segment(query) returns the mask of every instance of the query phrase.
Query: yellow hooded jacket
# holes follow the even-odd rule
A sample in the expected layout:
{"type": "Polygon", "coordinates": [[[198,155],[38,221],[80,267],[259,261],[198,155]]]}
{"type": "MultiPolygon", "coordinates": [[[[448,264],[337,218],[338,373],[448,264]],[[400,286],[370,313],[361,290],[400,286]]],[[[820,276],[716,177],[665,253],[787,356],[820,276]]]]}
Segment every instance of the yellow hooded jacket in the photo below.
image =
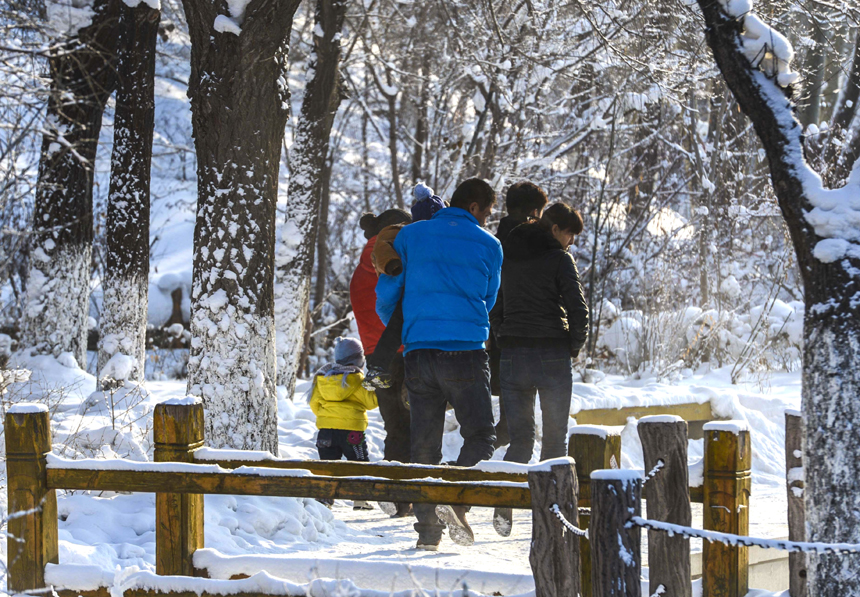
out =
{"type": "Polygon", "coordinates": [[[317,417],[316,422],[318,429],[338,429],[354,431],[365,431],[368,425],[367,411],[377,408],[378,404],[375,392],[367,390],[361,386],[364,376],[360,373],[351,373],[347,375],[345,385],[342,373],[328,376],[318,375],[315,380],[313,392],[310,401],[310,408],[317,417]]]}

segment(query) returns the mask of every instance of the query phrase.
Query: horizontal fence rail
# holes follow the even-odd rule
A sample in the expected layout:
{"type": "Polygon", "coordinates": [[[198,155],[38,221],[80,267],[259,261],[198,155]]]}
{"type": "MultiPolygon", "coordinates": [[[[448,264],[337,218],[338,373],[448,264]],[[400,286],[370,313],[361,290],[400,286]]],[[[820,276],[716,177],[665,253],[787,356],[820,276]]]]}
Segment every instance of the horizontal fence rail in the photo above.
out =
{"type": "MultiPolygon", "coordinates": [[[[65,468],[56,460],[52,460],[47,470],[47,481],[49,489],[146,492],[158,493],[169,487],[171,493],[186,494],[217,494],[359,500],[380,500],[397,502],[434,503],[473,506],[531,508],[530,494],[527,484],[504,481],[488,481],[396,480],[368,477],[326,477],[311,475],[297,475],[261,467],[243,467],[235,470],[211,471],[173,471],[170,462],[163,465],[155,463],[137,470],[114,470],[99,468],[96,460],[91,469],[81,467],[65,468]]],[[[206,465],[197,465],[202,469],[212,468],[206,465]]],[[[68,461],[75,464],[81,461],[68,461]]]]}
{"type": "Polygon", "coordinates": [[[522,483],[527,483],[529,466],[505,463],[498,467],[492,465],[496,463],[485,463],[471,468],[393,463],[379,463],[348,461],[324,461],[285,459],[275,457],[267,452],[245,452],[237,450],[202,448],[194,451],[194,462],[202,464],[214,464],[226,469],[236,469],[242,467],[258,467],[285,470],[305,470],[317,475],[341,477],[346,476],[362,477],[367,476],[394,480],[421,479],[430,478],[453,482],[473,482],[504,481],[522,483]],[[238,458],[248,453],[248,458],[238,458]],[[520,472],[513,471],[520,468],[520,472]]]}

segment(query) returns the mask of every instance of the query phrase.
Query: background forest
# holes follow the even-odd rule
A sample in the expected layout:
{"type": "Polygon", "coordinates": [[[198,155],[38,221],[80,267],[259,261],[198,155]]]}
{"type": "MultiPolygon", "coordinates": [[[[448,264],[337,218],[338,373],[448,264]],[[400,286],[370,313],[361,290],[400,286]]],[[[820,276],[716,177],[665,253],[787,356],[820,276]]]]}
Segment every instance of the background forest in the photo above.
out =
{"type": "MultiPolygon", "coordinates": [[[[599,379],[601,371],[673,377],[704,364],[732,367],[732,379],[773,370],[797,370],[801,362],[803,303],[795,259],[769,180],[763,148],[720,77],[703,36],[701,13],[695,3],[674,0],[598,2],[535,0],[456,2],[450,0],[326,2],[302,2],[293,20],[288,62],[290,105],[278,176],[275,296],[279,383],[294,384],[293,362],[305,376],[352,325],[347,286],[365,241],[357,224],[361,213],[411,205],[411,186],[422,180],[448,199],[458,181],[473,175],[487,178],[500,193],[511,183],[528,177],[546,189],[552,201],[563,201],[581,210],[587,226],[573,248],[594,318],[588,349],[578,362],[585,381],[599,379]],[[309,82],[322,72],[334,73],[328,126],[307,127],[309,82]],[[303,292],[309,302],[309,326],[301,320],[303,292]],[[324,53],[322,39],[340,51],[324,53]]],[[[151,188],[146,372],[152,378],[184,376],[188,356],[197,170],[190,105],[186,95],[191,68],[191,39],[183,8],[176,0],[162,2],[155,58],[155,106],[151,188]]],[[[49,56],[92,18],[92,7],[77,0],[3,2],[0,71],[0,329],[14,341],[21,337],[33,250],[34,203],[43,135],[53,125],[45,109],[52,89],[49,56]]],[[[859,10],[848,2],[772,1],[757,7],[759,16],[788,37],[795,50],[793,68],[800,73],[797,102],[808,145],[834,136],[847,155],[860,151],[852,101],[839,91],[860,74],[852,61],[859,10]]],[[[116,103],[110,97],[104,114],[93,171],[93,220],[88,337],[90,369],[95,370],[109,249],[106,237],[116,103]]],[[[500,200],[489,228],[505,213],[500,200]]]]}

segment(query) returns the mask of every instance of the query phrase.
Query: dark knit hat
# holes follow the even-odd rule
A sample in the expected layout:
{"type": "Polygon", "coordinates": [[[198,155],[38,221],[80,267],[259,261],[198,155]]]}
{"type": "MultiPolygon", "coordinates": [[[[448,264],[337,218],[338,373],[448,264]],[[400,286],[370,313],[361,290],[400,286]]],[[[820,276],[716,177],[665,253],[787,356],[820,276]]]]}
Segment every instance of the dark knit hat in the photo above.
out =
{"type": "Polygon", "coordinates": [[[409,213],[402,209],[395,208],[386,210],[377,216],[371,213],[366,213],[362,215],[359,221],[360,228],[364,231],[364,235],[366,239],[370,239],[379,234],[381,230],[389,226],[399,224],[407,224],[412,222],[412,218],[409,213]]]}
{"type": "Polygon", "coordinates": [[[419,221],[432,219],[433,215],[445,207],[445,205],[441,198],[435,195],[433,195],[419,200],[411,207],[412,219],[414,221],[419,221]]]}
{"type": "Polygon", "coordinates": [[[335,345],[335,362],[340,365],[354,366],[363,368],[365,364],[365,358],[362,345],[360,341],[354,338],[340,338],[335,345]]]}

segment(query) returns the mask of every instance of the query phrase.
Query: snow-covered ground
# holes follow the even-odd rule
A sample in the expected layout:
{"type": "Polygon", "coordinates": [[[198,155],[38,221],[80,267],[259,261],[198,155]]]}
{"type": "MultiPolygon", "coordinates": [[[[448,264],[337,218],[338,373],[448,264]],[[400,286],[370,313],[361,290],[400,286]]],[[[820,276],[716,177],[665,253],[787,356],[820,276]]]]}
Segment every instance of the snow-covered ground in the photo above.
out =
{"type": "MultiPolygon", "coordinates": [[[[300,586],[315,581],[315,594],[332,594],[350,587],[344,594],[386,594],[418,588],[452,591],[466,586],[483,594],[517,595],[534,591],[527,555],[531,528],[529,512],[516,512],[512,537],[502,539],[492,530],[490,509],[476,508],[469,517],[476,531],[476,545],[466,548],[444,539],[439,553],[417,552],[411,520],[390,520],[379,510],[354,512],[348,502],[337,502],[331,511],[310,499],[225,496],[205,497],[205,549],[196,555],[196,565],[207,568],[212,579],[225,579],[236,574],[251,575],[262,571],[300,586]],[[326,583],[323,579],[341,580],[348,584],[326,583]]],[[[757,536],[786,537],[785,490],[783,476],[783,411],[799,406],[800,384],[799,374],[773,375],[766,387],[731,385],[728,370],[688,376],[671,385],[650,380],[626,380],[611,375],[598,384],[575,384],[573,409],[710,400],[715,413],[748,422],[753,440],[753,491],[751,499],[751,533],[757,536]]],[[[33,370],[32,380],[12,386],[7,400],[45,402],[52,411],[54,452],[67,457],[127,458],[141,461],[151,457],[151,412],[157,402],[185,395],[185,381],[151,381],[141,388],[122,389],[111,398],[95,392],[95,378],[79,369],[65,366],[50,357],[36,357],[17,363],[33,370]]],[[[70,492],[59,496],[60,565],[48,571],[51,580],[84,588],[103,584],[143,582],[154,569],[155,530],[154,494],[117,495],[70,492]]],[[[292,401],[282,395],[279,401],[279,432],[281,457],[315,458],[315,423],[305,395],[309,384],[301,383],[292,401]]],[[[642,469],[643,463],[634,421],[630,421],[622,433],[622,467],[642,469]]],[[[370,413],[369,444],[371,459],[381,460],[384,430],[377,410],[370,413]]],[[[454,459],[461,444],[456,419],[449,413],[443,450],[445,459],[454,459]]],[[[702,458],[702,440],[690,441],[690,463],[702,458]]],[[[694,526],[701,526],[701,510],[694,514],[694,526]]],[[[253,582],[275,582],[262,575],[253,582]]],[[[493,458],[501,458],[505,450],[499,449],[493,458]]]]}

